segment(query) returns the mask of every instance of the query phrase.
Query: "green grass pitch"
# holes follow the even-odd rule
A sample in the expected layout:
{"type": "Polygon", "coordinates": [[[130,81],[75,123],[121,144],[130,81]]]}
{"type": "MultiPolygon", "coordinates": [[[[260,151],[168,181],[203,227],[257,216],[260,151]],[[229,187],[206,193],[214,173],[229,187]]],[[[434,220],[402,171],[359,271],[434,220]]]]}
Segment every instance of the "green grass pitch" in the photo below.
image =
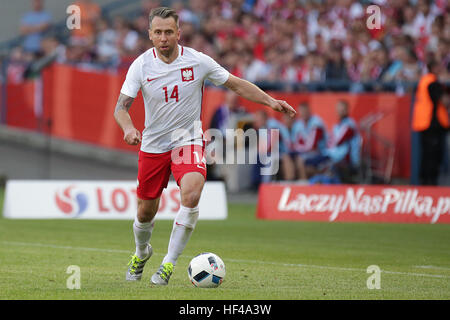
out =
{"type": "MultiPolygon", "coordinates": [[[[450,299],[450,225],[381,224],[262,221],[255,219],[255,205],[229,204],[229,219],[222,221],[199,221],[196,229],[178,264],[167,288],[150,286],[149,278],[159,265],[166,251],[172,223],[168,221],[157,221],[151,241],[155,253],[146,266],[142,281],[132,283],[124,281],[128,261],[134,247],[131,221],[45,220],[12,220],[0,218],[0,299],[185,299],[189,300],[224,299],[238,300],[257,299],[450,299]],[[226,265],[227,274],[224,283],[217,289],[201,289],[193,287],[187,277],[187,267],[191,258],[200,252],[213,252],[221,256],[226,265]],[[79,265],[81,273],[81,289],[69,290],[65,284],[69,276],[66,272],[69,265],[79,265]],[[367,289],[367,279],[372,275],[366,272],[369,265],[380,266],[380,289],[367,289]]],[[[3,196],[0,190],[0,209],[3,196]]]]}

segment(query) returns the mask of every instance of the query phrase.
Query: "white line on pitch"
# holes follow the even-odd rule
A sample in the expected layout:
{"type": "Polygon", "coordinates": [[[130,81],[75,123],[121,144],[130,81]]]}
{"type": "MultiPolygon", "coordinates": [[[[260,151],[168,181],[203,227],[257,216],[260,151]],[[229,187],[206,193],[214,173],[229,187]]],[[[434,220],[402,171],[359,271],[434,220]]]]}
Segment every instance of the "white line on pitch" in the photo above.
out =
{"type": "Polygon", "coordinates": [[[430,265],[416,265],[418,266],[414,266],[414,268],[426,269],[430,269],[445,270],[450,270],[450,268],[448,267],[442,267],[430,265]]]}
{"type": "Polygon", "coordinates": [[[44,247],[48,248],[63,249],[76,250],[85,251],[89,251],[115,253],[130,253],[131,251],[112,249],[93,248],[85,247],[81,247],[65,246],[49,244],[36,243],[18,242],[6,241],[2,241],[2,243],[6,244],[22,246],[44,247]]]}
{"type": "MultiPolygon", "coordinates": [[[[343,271],[349,271],[366,272],[366,269],[353,268],[343,267],[325,266],[305,264],[297,264],[255,260],[233,259],[223,259],[230,262],[245,263],[279,265],[291,267],[297,267],[310,268],[343,271]]],[[[49,244],[36,243],[20,242],[6,241],[2,241],[3,244],[23,246],[30,246],[51,248],[60,249],[78,250],[85,251],[103,252],[114,253],[129,253],[133,250],[108,249],[85,247],[81,247],[65,246],[49,244]]],[[[402,275],[423,277],[442,278],[450,278],[450,276],[445,275],[402,272],[391,271],[385,270],[381,270],[382,273],[389,274],[393,274],[402,275]]],[[[188,259],[188,257],[184,256],[179,257],[183,259],[188,259]]],[[[157,255],[163,255],[165,254],[154,253],[157,255]]],[[[431,266],[421,266],[424,267],[433,267],[431,266]]]]}
{"type": "MultiPolygon", "coordinates": [[[[354,268],[344,267],[324,266],[305,264],[299,264],[285,263],[277,262],[245,260],[233,259],[227,259],[228,261],[235,262],[248,263],[265,264],[280,265],[285,266],[302,267],[307,268],[324,269],[342,271],[349,271],[366,272],[366,269],[354,268]]],[[[412,276],[428,277],[439,278],[450,278],[450,276],[445,275],[433,274],[414,273],[406,272],[399,272],[395,271],[381,270],[382,273],[389,274],[405,275],[412,276]]]]}

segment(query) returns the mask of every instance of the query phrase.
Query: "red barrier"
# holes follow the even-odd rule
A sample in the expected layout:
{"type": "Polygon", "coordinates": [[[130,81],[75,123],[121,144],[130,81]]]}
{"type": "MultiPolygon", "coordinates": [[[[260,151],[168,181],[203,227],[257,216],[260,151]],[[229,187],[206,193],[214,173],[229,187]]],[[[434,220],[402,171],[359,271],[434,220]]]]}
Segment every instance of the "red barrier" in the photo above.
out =
{"type": "MultiPolygon", "coordinates": [[[[324,121],[329,133],[331,133],[333,126],[338,120],[335,108],[336,104],[339,99],[344,99],[348,101],[350,110],[350,116],[358,122],[370,113],[380,113],[385,116],[372,127],[374,133],[393,143],[396,149],[393,170],[393,176],[408,178],[410,174],[410,157],[411,153],[410,128],[410,113],[411,97],[408,95],[400,97],[392,93],[365,94],[331,93],[313,93],[309,94],[305,93],[300,94],[296,93],[274,93],[274,97],[285,100],[293,106],[297,107],[299,103],[304,101],[308,102],[313,113],[319,115],[324,121]]],[[[380,159],[386,156],[386,150],[379,145],[374,145],[371,151],[373,157],[380,159]]],[[[242,100],[242,104],[250,110],[255,110],[260,107],[258,104],[242,100]]],[[[281,120],[282,115],[269,109],[271,115],[281,120]]]]}
{"type": "MultiPolygon", "coordinates": [[[[126,72],[124,71],[118,74],[101,72],[83,71],[70,66],[54,64],[43,72],[42,81],[43,86],[42,93],[43,108],[42,115],[36,112],[36,81],[28,81],[22,84],[8,85],[8,105],[7,124],[32,129],[40,129],[57,137],[91,143],[105,147],[133,151],[137,151],[140,147],[127,145],[123,140],[123,135],[113,116],[115,106],[126,72]],[[41,128],[39,124],[46,124],[48,119],[50,126],[41,128]]],[[[308,101],[313,112],[321,116],[330,131],[337,120],[335,106],[338,99],[347,99],[350,105],[350,114],[357,122],[369,113],[380,112],[385,116],[373,128],[376,133],[394,143],[396,147],[396,153],[392,175],[405,178],[410,176],[410,112],[411,96],[399,97],[390,93],[371,94],[311,93],[292,93],[270,92],[274,97],[285,100],[295,107],[302,101],[308,101]]],[[[208,129],[214,112],[224,99],[224,90],[207,88],[204,92],[202,111],[203,129],[208,129]]],[[[144,129],[144,110],[142,97],[139,93],[130,111],[133,121],[139,130],[144,129]]],[[[241,99],[242,105],[250,112],[266,107],[241,99]]],[[[371,153],[378,158],[385,156],[385,151],[374,147],[371,153]]],[[[267,108],[268,114],[281,120],[282,115],[267,108]]]]}
{"type": "MultiPolygon", "coordinates": [[[[53,121],[50,130],[51,134],[57,137],[97,144],[104,147],[136,151],[140,148],[136,146],[129,146],[123,140],[123,133],[114,120],[113,114],[122,83],[126,73],[116,74],[82,71],[65,65],[54,65],[43,72],[45,116],[53,121]]],[[[130,111],[136,127],[141,131],[144,127],[144,110],[142,97],[139,93],[130,111]]]]}
{"type": "Polygon", "coordinates": [[[327,186],[321,185],[305,186],[282,184],[262,184],[259,189],[257,215],[258,219],[279,220],[290,220],[342,222],[377,222],[400,223],[450,223],[450,187],[412,187],[352,185],[327,186]]]}
{"type": "Polygon", "coordinates": [[[35,81],[28,81],[18,84],[7,84],[7,108],[6,117],[8,125],[22,128],[35,130],[39,128],[38,110],[36,110],[35,81]]]}

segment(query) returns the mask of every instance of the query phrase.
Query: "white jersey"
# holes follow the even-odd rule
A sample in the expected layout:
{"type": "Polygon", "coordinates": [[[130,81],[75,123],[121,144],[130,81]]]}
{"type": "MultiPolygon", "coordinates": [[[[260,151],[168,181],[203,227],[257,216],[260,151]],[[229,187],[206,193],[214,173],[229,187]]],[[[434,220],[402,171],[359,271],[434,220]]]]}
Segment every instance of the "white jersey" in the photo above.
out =
{"type": "Polygon", "coordinates": [[[141,151],[151,153],[164,153],[182,145],[193,144],[203,145],[203,133],[200,120],[202,108],[203,85],[206,78],[216,85],[221,85],[228,80],[229,72],[222,67],[210,57],[191,48],[178,46],[179,55],[172,63],[168,64],[159,59],[154,48],[149,49],[137,58],[132,64],[129,69],[121,90],[122,94],[135,98],[141,88],[145,107],[145,128],[142,135],[141,151]],[[181,131],[177,129],[183,130],[186,134],[174,136],[181,131]]]}

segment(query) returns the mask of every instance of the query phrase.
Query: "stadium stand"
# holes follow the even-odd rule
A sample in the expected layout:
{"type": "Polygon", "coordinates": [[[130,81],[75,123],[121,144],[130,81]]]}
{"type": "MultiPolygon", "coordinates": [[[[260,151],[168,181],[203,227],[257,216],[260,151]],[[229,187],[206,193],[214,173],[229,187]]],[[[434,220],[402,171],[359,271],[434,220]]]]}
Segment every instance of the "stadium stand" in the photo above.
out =
{"type": "MultiPolygon", "coordinates": [[[[51,21],[50,27],[44,31],[39,51],[31,53],[25,49],[23,36],[0,44],[2,73],[2,97],[0,122],[4,122],[8,107],[6,101],[6,84],[22,83],[38,76],[51,64],[56,63],[70,66],[78,70],[123,74],[134,59],[152,45],[148,38],[148,15],[151,9],[163,5],[174,7],[179,12],[182,31],[181,45],[192,47],[211,56],[232,73],[256,83],[263,89],[302,94],[308,92],[343,92],[354,94],[377,92],[393,92],[400,97],[413,94],[419,78],[426,70],[427,61],[436,60],[440,65],[438,79],[444,83],[450,83],[450,25],[449,6],[445,0],[373,0],[336,0],[232,0],[210,1],[194,0],[178,1],[140,0],[117,0],[98,8],[98,15],[90,22],[92,28],[88,35],[76,33],[67,29],[64,21],[51,21]],[[368,17],[367,6],[377,4],[381,9],[381,28],[371,30],[365,25],[368,17]]],[[[396,173],[397,141],[387,140],[371,130],[376,122],[388,115],[374,112],[359,119],[364,143],[362,156],[365,171],[360,173],[360,181],[373,182],[375,178],[385,183],[390,182],[396,173]],[[374,144],[379,144],[380,153],[385,153],[390,156],[379,163],[372,158],[374,144]]],[[[76,3],[90,3],[95,5],[95,1],[82,0],[76,3]]]]}
{"type": "Polygon", "coordinates": [[[33,64],[37,59],[56,53],[57,61],[78,66],[90,66],[95,69],[109,69],[126,68],[134,58],[151,46],[147,35],[148,13],[152,8],[162,5],[172,5],[180,14],[182,33],[182,44],[207,53],[236,75],[258,82],[266,82],[265,86],[275,89],[326,89],[355,92],[392,89],[403,90],[412,88],[407,82],[415,83],[428,60],[433,58],[441,62],[441,78],[448,81],[450,77],[448,69],[450,58],[450,22],[446,1],[419,0],[373,1],[382,7],[384,21],[380,30],[369,30],[365,24],[367,18],[366,9],[372,1],[306,1],[285,0],[269,1],[264,0],[176,1],[143,0],[140,8],[129,11],[121,9],[137,1],[118,1],[103,7],[101,11],[101,19],[97,19],[92,27],[92,39],[83,41],[79,34],[67,30],[64,23],[55,24],[47,33],[46,41],[42,42],[41,51],[36,57],[30,57],[24,51],[19,38],[4,44],[12,49],[10,57],[14,62],[26,65],[33,64]],[[125,14],[116,14],[119,10],[125,14]]]}

